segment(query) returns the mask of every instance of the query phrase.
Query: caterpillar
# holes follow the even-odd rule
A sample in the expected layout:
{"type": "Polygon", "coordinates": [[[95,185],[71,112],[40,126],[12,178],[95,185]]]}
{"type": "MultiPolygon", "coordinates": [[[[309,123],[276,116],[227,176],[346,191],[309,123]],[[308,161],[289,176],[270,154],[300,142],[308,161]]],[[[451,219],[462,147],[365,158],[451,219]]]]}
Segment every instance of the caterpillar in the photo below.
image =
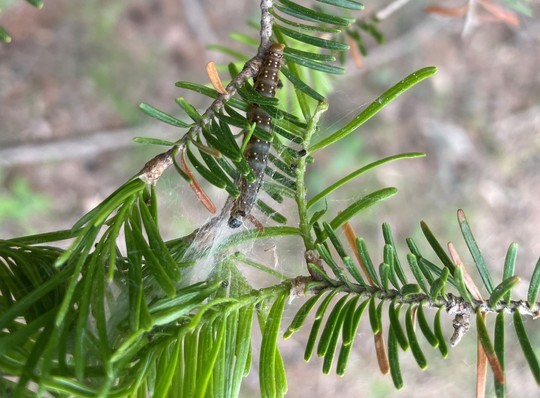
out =
{"type": "MultiPolygon", "coordinates": [[[[262,182],[271,144],[252,135],[249,141],[244,152],[244,156],[255,174],[255,181],[251,183],[242,177],[239,184],[240,194],[238,198],[233,202],[228,222],[229,228],[238,228],[243,224],[243,220],[248,217],[256,201],[262,182]]],[[[265,58],[255,79],[254,88],[261,95],[267,97],[274,97],[279,83],[279,72],[283,62],[283,55],[284,45],[279,43],[274,43],[271,46],[265,58]]],[[[248,120],[255,123],[260,128],[266,132],[272,133],[272,119],[270,115],[256,104],[250,104],[247,116],[248,120]]]]}

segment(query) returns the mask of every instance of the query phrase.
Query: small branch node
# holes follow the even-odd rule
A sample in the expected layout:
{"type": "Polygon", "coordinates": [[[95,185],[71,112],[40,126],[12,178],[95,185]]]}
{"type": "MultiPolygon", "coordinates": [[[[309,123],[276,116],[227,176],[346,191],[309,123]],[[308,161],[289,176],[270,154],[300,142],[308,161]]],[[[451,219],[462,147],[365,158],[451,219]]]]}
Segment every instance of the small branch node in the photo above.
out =
{"type": "Polygon", "coordinates": [[[173,161],[173,149],[168,151],[160,154],[156,156],[152,159],[148,161],[140,172],[138,176],[142,181],[148,184],[155,185],[165,170],[172,165],[173,161]]]}
{"type": "Polygon", "coordinates": [[[461,314],[456,314],[452,324],[454,328],[454,332],[450,339],[451,346],[454,347],[460,342],[462,338],[468,331],[470,327],[470,313],[463,313],[461,314]]]}
{"type": "Polygon", "coordinates": [[[448,300],[446,306],[446,310],[449,315],[456,314],[452,323],[453,324],[454,332],[450,339],[451,346],[455,347],[470,328],[470,314],[474,311],[472,306],[461,298],[448,293],[448,300]]]}
{"type": "Polygon", "coordinates": [[[308,283],[313,281],[312,277],[304,276],[298,276],[291,281],[291,286],[289,300],[289,304],[296,298],[306,296],[308,288],[308,283]]]}
{"type": "MultiPolygon", "coordinates": [[[[322,260],[319,256],[317,252],[313,250],[307,250],[305,254],[306,265],[307,264],[311,263],[324,270],[324,266],[322,260]]],[[[322,280],[321,276],[319,275],[315,272],[308,266],[308,270],[313,280],[320,281],[322,280]]]]}

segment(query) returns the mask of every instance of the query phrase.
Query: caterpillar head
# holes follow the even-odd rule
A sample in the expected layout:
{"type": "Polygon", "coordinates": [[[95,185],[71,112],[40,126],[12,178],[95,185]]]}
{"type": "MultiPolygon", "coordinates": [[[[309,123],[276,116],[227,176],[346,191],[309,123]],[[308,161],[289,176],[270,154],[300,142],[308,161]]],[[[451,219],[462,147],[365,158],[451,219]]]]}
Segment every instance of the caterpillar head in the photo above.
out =
{"type": "Polygon", "coordinates": [[[283,58],[283,53],[285,46],[284,44],[280,43],[273,43],[270,47],[269,52],[269,56],[275,57],[279,59],[283,58]]]}
{"type": "Polygon", "coordinates": [[[239,227],[242,226],[245,215],[244,214],[240,214],[240,212],[238,212],[234,215],[231,215],[228,221],[228,225],[229,227],[234,229],[239,227]]]}

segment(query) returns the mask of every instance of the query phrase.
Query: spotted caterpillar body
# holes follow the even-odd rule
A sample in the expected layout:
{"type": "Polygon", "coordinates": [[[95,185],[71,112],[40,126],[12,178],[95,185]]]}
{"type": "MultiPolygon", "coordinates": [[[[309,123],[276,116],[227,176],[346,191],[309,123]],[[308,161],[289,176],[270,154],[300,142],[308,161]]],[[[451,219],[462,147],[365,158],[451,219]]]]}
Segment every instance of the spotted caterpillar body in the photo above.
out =
{"type": "MultiPolygon", "coordinates": [[[[256,201],[259,190],[261,186],[271,144],[252,135],[243,154],[255,174],[255,181],[250,183],[243,176],[240,181],[240,196],[234,201],[228,222],[229,228],[237,228],[241,226],[245,217],[249,215],[256,201]]],[[[267,97],[274,97],[279,83],[279,74],[281,66],[283,62],[283,53],[284,45],[277,43],[271,46],[255,79],[254,89],[261,95],[267,97]]],[[[256,126],[269,133],[272,133],[272,118],[268,113],[255,104],[250,104],[247,116],[249,121],[256,123],[256,126]]]]}

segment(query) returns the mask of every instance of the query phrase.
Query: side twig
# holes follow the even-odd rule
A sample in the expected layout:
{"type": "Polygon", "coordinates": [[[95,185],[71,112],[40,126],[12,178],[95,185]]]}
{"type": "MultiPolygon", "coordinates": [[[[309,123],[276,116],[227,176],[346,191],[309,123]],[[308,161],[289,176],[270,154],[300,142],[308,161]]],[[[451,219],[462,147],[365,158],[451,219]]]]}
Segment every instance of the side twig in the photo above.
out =
{"type": "Polygon", "coordinates": [[[200,120],[184,134],[178,145],[165,152],[158,155],[149,161],[139,173],[138,175],[143,181],[148,182],[148,174],[152,175],[150,182],[155,184],[163,172],[171,165],[174,154],[183,150],[190,139],[199,135],[203,127],[209,124],[216,113],[220,111],[224,105],[248,79],[252,78],[257,75],[265,55],[271,43],[270,38],[272,34],[273,18],[270,12],[274,0],[261,0],[261,19],[260,42],[257,53],[254,57],[247,61],[242,70],[226,87],[226,93],[217,95],[217,97],[202,115],[200,120]],[[157,163],[164,167],[156,168],[157,163]],[[159,170],[160,174],[155,171],[159,170]]]}

